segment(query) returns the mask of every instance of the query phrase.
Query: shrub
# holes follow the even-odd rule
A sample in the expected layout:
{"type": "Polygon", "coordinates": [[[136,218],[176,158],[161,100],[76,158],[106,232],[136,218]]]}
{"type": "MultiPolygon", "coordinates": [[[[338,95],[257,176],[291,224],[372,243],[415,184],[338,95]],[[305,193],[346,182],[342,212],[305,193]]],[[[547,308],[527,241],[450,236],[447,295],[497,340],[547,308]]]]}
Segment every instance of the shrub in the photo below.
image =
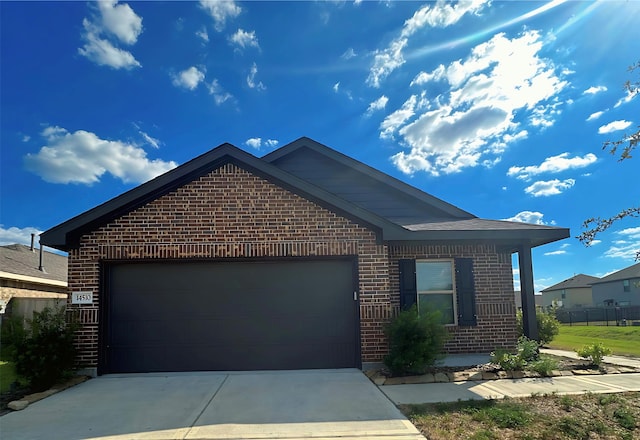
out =
{"type": "Polygon", "coordinates": [[[522,336],[518,339],[518,341],[515,354],[511,354],[509,351],[502,349],[498,349],[491,353],[490,358],[491,362],[500,366],[503,370],[507,371],[522,370],[531,362],[535,361],[539,358],[538,346],[537,342],[522,336]]]}
{"type": "MultiPolygon", "coordinates": [[[[539,336],[539,343],[541,346],[549,344],[559,332],[560,323],[556,318],[554,312],[548,313],[540,311],[536,311],[536,318],[539,336]]],[[[524,336],[522,311],[518,310],[516,315],[517,321],[517,325],[519,336],[524,336]]]]}
{"type": "Polygon", "coordinates": [[[582,358],[588,359],[592,365],[596,366],[600,366],[603,361],[604,356],[611,354],[611,350],[600,343],[596,343],[587,345],[575,352],[582,358]]]}
{"type": "Polygon", "coordinates": [[[437,360],[443,357],[443,347],[449,336],[449,332],[441,322],[440,313],[424,310],[418,313],[417,307],[413,306],[409,309],[400,312],[385,328],[385,332],[389,340],[390,352],[384,357],[384,362],[394,375],[398,375],[415,373],[422,374],[430,366],[434,365],[437,360]]]}
{"type": "Polygon", "coordinates": [[[527,367],[528,370],[534,371],[543,376],[550,376],[552,371],[558,368],[558,362],[553,359],[546,357],[541,357],[541,358],[530,363],[527,367]]]}
{"type": "Polygon", "coordinates": [[[14,360],[17,374],[27,380],[31,387],[36,391],[43,390],[47,388],[70,375],[75,361],[75,349],[73,345],[73,338],[76,326],[72,324],[68,325],[65,320],[65,308],[57,308],[53,309],[47,307],[40,312],[34,312],[32,319],[27,321],[28,327],[23,337],[14,341],[14,360]]]}

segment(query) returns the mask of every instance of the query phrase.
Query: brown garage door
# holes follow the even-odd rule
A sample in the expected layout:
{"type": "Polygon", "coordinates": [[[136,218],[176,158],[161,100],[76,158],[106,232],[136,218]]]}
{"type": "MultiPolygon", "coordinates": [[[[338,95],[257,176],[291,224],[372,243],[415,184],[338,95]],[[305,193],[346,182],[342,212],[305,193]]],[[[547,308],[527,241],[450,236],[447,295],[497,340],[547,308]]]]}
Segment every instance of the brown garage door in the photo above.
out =
{"type": "Polygon", "coordinates": [[[106,269],[106,303],[107,311],[101,372],[105,373],[166,371],[289,369],[359,367],[359,341],[357,303],[354,299],[354,262],[345,260],[287,260],[256,262],[174,262],[111,264],[106,269]]]}

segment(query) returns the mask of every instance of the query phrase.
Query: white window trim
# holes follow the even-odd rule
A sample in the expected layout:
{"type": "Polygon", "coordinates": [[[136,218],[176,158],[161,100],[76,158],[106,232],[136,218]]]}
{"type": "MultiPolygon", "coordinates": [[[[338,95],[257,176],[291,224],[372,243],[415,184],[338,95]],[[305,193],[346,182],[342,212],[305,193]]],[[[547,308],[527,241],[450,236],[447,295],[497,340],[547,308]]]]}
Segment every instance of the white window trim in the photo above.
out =
{"type": "Polygon", "coordinates": [[[416,286],[417,292],[416,297],[418,311],[420,307],[420,294],[452,294],[453,313],[454,323],[443,324],[448,327],[454,327],[458,325],[457,297],[455,271],[455,259],[416,259],[416,265],[423,263],[438,263],[447,262],[451,264],[452,290],[445,290],[421,291],[417,289],[418,283],[417,275],[418,271],[416,267],[416,286]]]}

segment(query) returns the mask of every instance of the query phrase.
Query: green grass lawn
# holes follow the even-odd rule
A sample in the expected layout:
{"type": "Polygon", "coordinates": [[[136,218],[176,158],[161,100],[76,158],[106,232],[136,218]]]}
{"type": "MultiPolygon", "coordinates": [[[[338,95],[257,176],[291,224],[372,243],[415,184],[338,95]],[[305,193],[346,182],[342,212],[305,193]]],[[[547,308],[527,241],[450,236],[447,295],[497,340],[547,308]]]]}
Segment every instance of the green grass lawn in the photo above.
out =
{"type": "Polygon", "coordinates": [[[553,340],[549,345],[550,348],[562,349],[574,351],[581,348],[585,345],[598,342],[611,349],[613,355],[623,355],[640,357],[640,326],[628,326],[624,327],[608,326],[575,326],[561,325],[559,334],[553,340]]]}
{"type": "Polygon", "coordinates": [[[0,393],[3,393],[9,390],[11,384],[17,380],[14,364],[5,360],[0,360],[0,393]]]}

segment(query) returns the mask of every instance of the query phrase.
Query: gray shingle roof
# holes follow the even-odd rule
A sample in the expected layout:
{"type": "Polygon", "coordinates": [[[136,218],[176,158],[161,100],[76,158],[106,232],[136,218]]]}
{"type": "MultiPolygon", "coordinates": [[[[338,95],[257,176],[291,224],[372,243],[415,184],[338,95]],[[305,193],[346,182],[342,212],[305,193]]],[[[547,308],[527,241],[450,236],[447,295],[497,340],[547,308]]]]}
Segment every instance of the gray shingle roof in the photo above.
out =
{"type": "Polygon", "coordinates": [[[67,282],[67,275],[68,261],[67,257],[43,250],[43,265],[45,272],[39,271],[39,248],[32,252],[29,246],[18,244],[10,244],[12,245],[0,246],[0,271],[12,274],[46,279],[67,282]]]}
{"type": "Polygon", "coordinates": [[[638,263],[621,270],[620,270],[600,279],[592,284],[597,284],[628,279],[633,279],[640,278],[640,263],[638,263]]]}
{"type": "Polygon", "coordinates": [[[600,280],[600,278],[595,277],[583,274],[579,274],[574,276],[559,283],[549,287],[540,292],[547,292],[560,290],[564,289],[581,288],[587,288],[591,286],[591,284],[600,280]]]}

